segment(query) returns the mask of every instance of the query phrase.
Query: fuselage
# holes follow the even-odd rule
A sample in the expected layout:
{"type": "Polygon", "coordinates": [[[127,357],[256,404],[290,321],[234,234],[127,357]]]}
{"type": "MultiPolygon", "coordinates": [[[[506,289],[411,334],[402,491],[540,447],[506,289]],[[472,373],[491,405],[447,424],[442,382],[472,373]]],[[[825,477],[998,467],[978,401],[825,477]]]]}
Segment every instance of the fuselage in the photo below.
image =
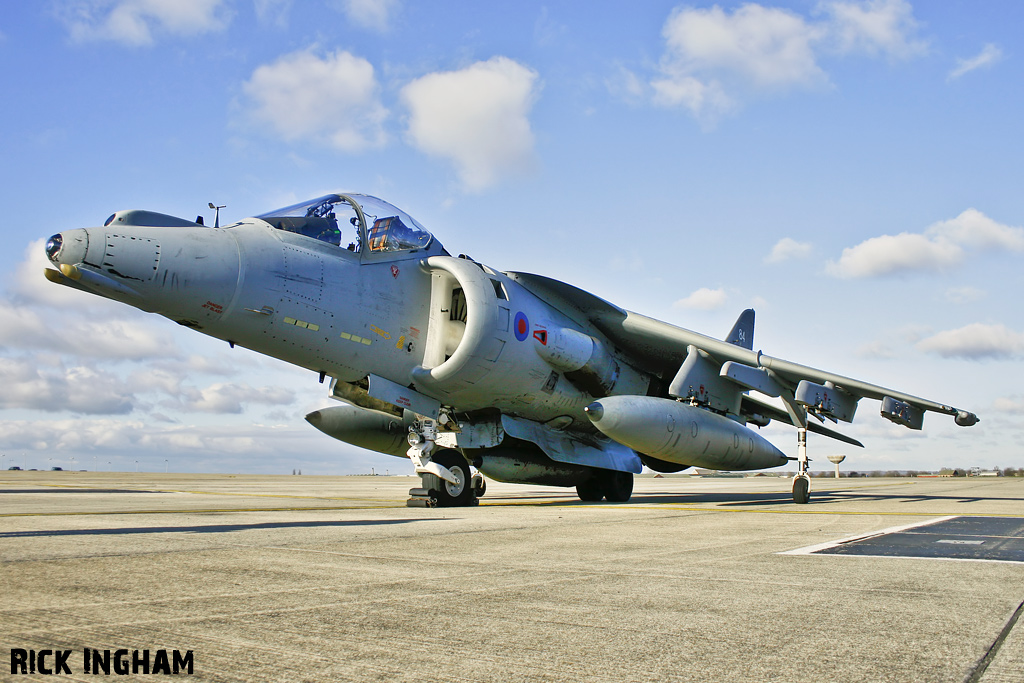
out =
{"type": "Polygon", "coordinates": [[[406,248],[374,249],[374,227],[384,219],[356,221],[350,246],[332,231],[327,240],[294,217],[260,216],[218,229],[147,212],[120,212],[99,227],[65,231],[52,239],[47,253],[70,284],[165,317],[203,333],[351,384],[375,375],[415,389],[458,411],[489,409],[539,422],[560,421],[560,425],[593,430],[582,409],[595,398],[613,393],[645,394],[650,378],[607,350],[612,346],[584,321],[571,319],[504,274],[469,259],[451,257],[435,239],[405,240],[406,248]]]}

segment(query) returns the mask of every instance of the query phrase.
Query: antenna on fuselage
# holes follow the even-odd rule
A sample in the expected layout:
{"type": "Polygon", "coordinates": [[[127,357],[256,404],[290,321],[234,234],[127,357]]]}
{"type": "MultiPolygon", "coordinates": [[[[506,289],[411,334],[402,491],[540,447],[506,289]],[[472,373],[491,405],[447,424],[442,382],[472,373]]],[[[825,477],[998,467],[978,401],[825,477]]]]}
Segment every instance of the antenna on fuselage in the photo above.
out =
{"type": "Polygon", "coordinates": [[[213,202],[208,203],[208,207],[215,210],[215,228],[219,228],[219,208],[225,208],[226,205],[215,206],[213,202]]]}

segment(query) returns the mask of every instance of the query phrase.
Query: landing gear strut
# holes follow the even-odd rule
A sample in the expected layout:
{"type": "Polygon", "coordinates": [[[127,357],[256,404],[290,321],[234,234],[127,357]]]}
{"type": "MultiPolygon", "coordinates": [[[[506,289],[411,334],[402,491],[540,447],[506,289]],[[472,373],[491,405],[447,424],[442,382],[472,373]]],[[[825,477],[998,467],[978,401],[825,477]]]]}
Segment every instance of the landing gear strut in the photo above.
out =
{"type": "Polygon", "coordinates": [[[472,475],[469,463],[458,450],[446,448],[435,451],[438,424],[430,418],[422,418],[410,427],[408,439],[410,445],[407,454],[414,464],[416,473],[420,475],[421,487],[410,489],[407,507],[460,507],[478,504],[478,496],[484,495],[485,485],[481,475],[472,475]]]}
{"type": "Polygon", "coordinates": [[[798,472],[793,481],[792,495],[794,503],[801,504],[805,504],[809,502],[810,496],[810,477],[808,471],[808,466],[809,460],[807,456],[807,430],[804,426],[798,429],[798,472]]]}

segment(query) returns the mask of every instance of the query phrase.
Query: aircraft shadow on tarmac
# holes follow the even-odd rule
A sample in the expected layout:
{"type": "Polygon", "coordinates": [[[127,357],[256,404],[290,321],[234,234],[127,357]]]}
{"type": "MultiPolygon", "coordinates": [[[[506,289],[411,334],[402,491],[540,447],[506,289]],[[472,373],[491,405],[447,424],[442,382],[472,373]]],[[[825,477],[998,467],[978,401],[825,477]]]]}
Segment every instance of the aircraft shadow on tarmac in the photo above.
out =
{"type": "MultiPolygon", "coordinates": [[[[634,495],[630,502],[664,504],[684,504],[715,503],[724,506],[765,506],[792,503],[792,498],[789,492],[767,493],[726,493],[658,494],[634,495]]],[[[1024,501],[1022,497],[980,497],[948,495],[920,495],[904,493],[861,492],[841,491],[812,492],[811,503],[862,502],[880,501],[910,503],[932,501],[942,501],[964,503],[974,503],[982,501],[1024,501]]]]}
{"type": "Polygon", "coordinates": [[[0,494],[53,494],[57,493],[68,494],[110,494],[114,493],[119,494],[134,493],[164,493],[163,491],[136,489],[124,489],[110,488],[106,489],[98,488],[41,488],[39,489],[0,489],[0,494]]]}
{"type": "Polygon", "coordinates": [[[148,534],[173,533],[224,533],[240,531],[294,528],[315,528],[373,526],[403,524],[424,521],[439,521],[428,518],[414,519],[327,521],[277,522],[242,524],[231,524],[111,528],[46,530],[11,532],[0,532],[0,538],[22,538],[72,536],[148,534]]]}
{"type": "MultiPolygon", "coordinates": [[[[790,492],[746,493],[732,492],[700,493],[682,493],[674,492],[633,494],[629,502],[633,504],[683,505],[704,504],[717,504],[723,507],[732,506],[754,507],[793,504],[790,492]]],[[[800,507],[812,512],[814,503],[868,502],[877,501],[914,503],[929,501],[967,503],[986,501],[1024,501],[1024,497],[1010,497],[939,495],[848,491],[826,491],[816,492],[812,491],[811,505],[800,507]]],[[[503,496],[484,499],[487,505],[515,505],[588,506],[608,504],[563,499],[559,494],[503,496]]]]}

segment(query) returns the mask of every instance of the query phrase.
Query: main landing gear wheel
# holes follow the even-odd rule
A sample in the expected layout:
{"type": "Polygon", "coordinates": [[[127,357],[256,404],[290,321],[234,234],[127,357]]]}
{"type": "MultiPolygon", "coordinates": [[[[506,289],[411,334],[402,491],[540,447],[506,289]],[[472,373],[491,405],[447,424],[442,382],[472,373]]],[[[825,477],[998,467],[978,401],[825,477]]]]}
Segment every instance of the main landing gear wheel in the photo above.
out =
{"type": "Polygon", "coordinates": [[[435,490],[437,505],[441,507],[459,507],[472,505],[475,500],[472,478],[469,464],[463,456],[454,450],[442,450],[432,455],[432,460],[446,468],[456,477],[458,483],[452,483],[438,478],[438,485],[435,490]]]}
{"type": "Polygon", "coordinates": [[[477,473],[472,479],[471,482],[474,496],[479,499],[485,495],[486,489],[486,483],[481,474],[477,473]]]}
{"type": "Polygon", "coordinates": [[[604,498],[604,494],[601,479],[596,475],[586,481],[579,484],[576,487],[577,494],[581,501],[590,502],[599,502],[604,498]]]}
{"type": "Polygon", "coordinates": [[[794,503],[801,504],[807,504],[810,498],[810,482],[807,476],[798,476],[794,477],[793,484],[792,495],[794,503]]]}
{"type": "Polygon", "coordinates": [[[598,472],[588,480],[576,486],[578,496],[582,501],[591,502],[598,502],[605,498],[609,502],[627,502],[631,497],[633,486],[633,474],[629,472],[622,472],[606,470],[598,472]]]}
{"type": "Polygon", "coordinates": [[[604,488],[605,497],[608,502],[628,502],[631,496],[633,488],[633,474],[629,472],[610,471],[605,475],[604,488]]]}

